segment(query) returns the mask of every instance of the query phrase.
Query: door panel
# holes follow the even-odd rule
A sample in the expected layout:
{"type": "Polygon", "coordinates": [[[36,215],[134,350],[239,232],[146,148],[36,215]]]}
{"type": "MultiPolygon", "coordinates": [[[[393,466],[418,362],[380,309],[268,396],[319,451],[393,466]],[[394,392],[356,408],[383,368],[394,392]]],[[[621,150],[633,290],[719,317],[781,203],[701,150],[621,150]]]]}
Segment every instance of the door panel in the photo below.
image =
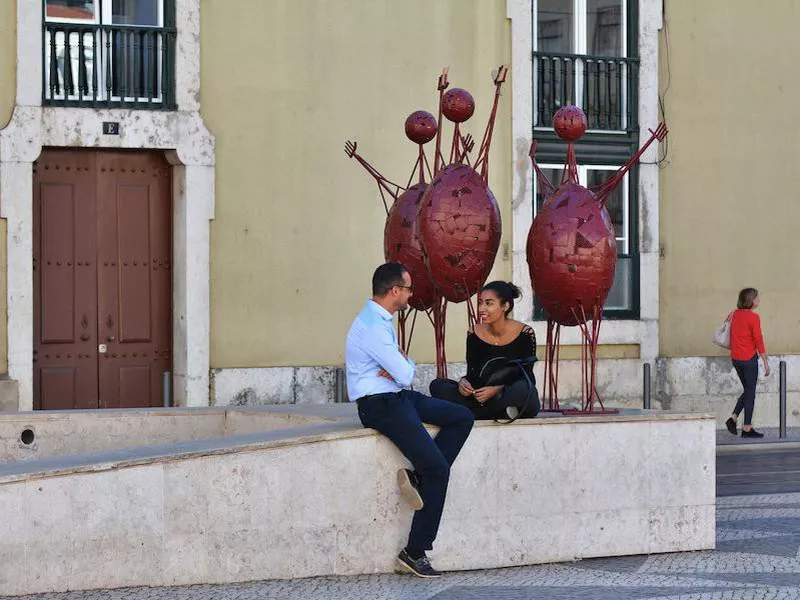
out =
{"type": "Polygon", "coordinates": [[[171,169],[160,154],[118,151],[45,150],[34,168],[34,408],[158,407],[162,402],[162,373],[171,369],[171,169]],[[106,351],[98,351],[101,343],[106,351]]]}
{"type": "Polygon", "coordinates": [[[163,372],[170,370],[171,326],[171,271],[167,268],[171,254],[171,211],[170,192],[171,184],[169,167],[163,158],[157,155],[105,152],[98,156],[98,197],[102,198],[98,219],[98,287],[99,335],[109,350],[99,358],[100,405],[104,407],[159,406],[161,402],[163,372]]]}
{"type": "Polygon", "coordinates": [[[96,408],[98,404],[96,266],[96,207],[93,154],[54,150],[45,152],[34,165],[34,195],[33,202],[34,236],[33,263],[34,287],[34,407],[50,409],[75,408],[96,408]]]}

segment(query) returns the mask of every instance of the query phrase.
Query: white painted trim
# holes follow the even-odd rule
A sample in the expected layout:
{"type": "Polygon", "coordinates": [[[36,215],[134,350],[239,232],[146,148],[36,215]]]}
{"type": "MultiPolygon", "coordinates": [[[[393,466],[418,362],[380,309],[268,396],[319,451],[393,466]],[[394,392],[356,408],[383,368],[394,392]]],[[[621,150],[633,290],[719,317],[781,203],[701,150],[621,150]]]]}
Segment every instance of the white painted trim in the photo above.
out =
{"type": "Polygon", "coordinates": [[[8,375],[19,383],[19,410],[32,409],[33,291],[32,254],[32,165],[44,147],[125,148],[164,150],[173,166],[174,193],[173,350],[174,391],[177,405],[204,406],[209,403],[209,275],[210,221],[214,215],[214,139],[205,126],[199,113],[200,65],[200,0],[176,2],[177,47],[176,64],[176,98],[179,110],[172,112],[109,109],[47,108],[41,106],[42,67],[41,62],[42,16],[41,3],[30,0],[17,0],[17,80],[16,103],[11,121],[0,133],[0,216],[7,220],[8,375]],[[120,136],[102,136],[102,121],[119,121],[120,136]]]}
{"type": "MultiPolygon", "coordinates": [[[[532,170],[528,154],[533,128],[532,67],[531,52],[533,48],[532,28],[532,9],[530,0],[506,0],[507,17],[511,20],[512,50],[511,68],[512,78],[512,126],[514,166],[513,172],[512,229],[512,270],[514,281],[523,290],[523,296],[517,304],[516,316],[521,319],[533,312],[532,293],[526,255],[527,236],[532,222],[533,200],[532,170]]],[[[659,262],[658,258],[659,238],[659,174],[656,162],[657,144],[650,147],[642,157],[639,168],[639,183],[640,315],[640,321],[605,321],[602,331],[602,343],[640,344],[641,359],[651,360],[658,356],[659,348],[659,262]]],[[[640,139],[642,143],[650,136],[648,129],[655,128],[658,122],[658,32],[662,25],[662,0],[639,0],[639,107],[640,139]]],[[[576,328],[564,328],[561,339],[564,344],[580,344],[580,331],[576,328]]],[[[541,322],[533,322],[539,336],[545,334],[541,322]]]]}

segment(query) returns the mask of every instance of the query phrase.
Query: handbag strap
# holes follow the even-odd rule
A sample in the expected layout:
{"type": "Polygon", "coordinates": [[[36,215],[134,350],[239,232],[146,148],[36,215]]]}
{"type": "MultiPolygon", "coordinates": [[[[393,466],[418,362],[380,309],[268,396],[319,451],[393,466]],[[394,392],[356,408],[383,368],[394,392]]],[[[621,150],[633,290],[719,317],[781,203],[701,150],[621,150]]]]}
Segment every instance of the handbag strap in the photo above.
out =
{"type": "Polygon", "coordinates": [[[528,372],[524,367],[529,359],[510,359],[508,362],[512,364],[516,364],[522,373],[527,383],[528,391],[525,397],[525,401],[515,417],[511,418],[508,420],[503,420],[496,418],[492,419],[496,422],[502,424],[511,424],[523,415],[527,408],[531,392],[534,388],[534,385],[528,372]]]}

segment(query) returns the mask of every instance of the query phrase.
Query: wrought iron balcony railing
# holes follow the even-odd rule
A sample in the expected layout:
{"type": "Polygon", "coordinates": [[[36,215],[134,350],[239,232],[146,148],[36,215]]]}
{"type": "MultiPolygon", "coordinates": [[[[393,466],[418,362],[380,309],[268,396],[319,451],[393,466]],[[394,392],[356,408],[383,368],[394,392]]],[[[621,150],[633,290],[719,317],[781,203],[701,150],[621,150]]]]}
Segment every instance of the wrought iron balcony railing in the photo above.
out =
{"type": "Polygon", "coordinates": [[[589,130],[634,132],[638,130],[637,100],[638,94],[638,58],[633,58],[538,52],[533,52],[534,75],[533,88],[535,105],[534,116],[535,127],[552,127],[552,116],[561,106],[573,104],[580,106],[586,114],[589,130]]]}
{"type": "Polygon", "coordinates": [[[175,77],[174,73],[176,34],[175,28],[45,22],[43,34],[43,104],[53,106],[124,107],[163,110],[175,109],[175,77]]]}

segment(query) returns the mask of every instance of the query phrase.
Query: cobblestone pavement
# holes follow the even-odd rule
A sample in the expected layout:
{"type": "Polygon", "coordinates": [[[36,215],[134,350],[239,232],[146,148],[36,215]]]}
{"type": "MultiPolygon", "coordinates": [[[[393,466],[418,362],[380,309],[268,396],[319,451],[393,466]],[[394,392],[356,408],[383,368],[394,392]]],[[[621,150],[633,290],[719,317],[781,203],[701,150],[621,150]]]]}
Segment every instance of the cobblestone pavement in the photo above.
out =
{"type": "Polygon", "coordinates": [[[800,599],[800,493],[719,498],[717,508],[717,547],[715,551],[594,559],[568,563],[482,571],[450,573],[438,580],[421,580],[408,575],[383,575],[348,577],[330,577],[288,581],[268,581],[243,584],[173,588],[145,588],[38,595],[23,597],[27,600],[214,600],[220,599],[257,600],[472,600],[485,599],[514,600],[745,600],[800,599]]]}

